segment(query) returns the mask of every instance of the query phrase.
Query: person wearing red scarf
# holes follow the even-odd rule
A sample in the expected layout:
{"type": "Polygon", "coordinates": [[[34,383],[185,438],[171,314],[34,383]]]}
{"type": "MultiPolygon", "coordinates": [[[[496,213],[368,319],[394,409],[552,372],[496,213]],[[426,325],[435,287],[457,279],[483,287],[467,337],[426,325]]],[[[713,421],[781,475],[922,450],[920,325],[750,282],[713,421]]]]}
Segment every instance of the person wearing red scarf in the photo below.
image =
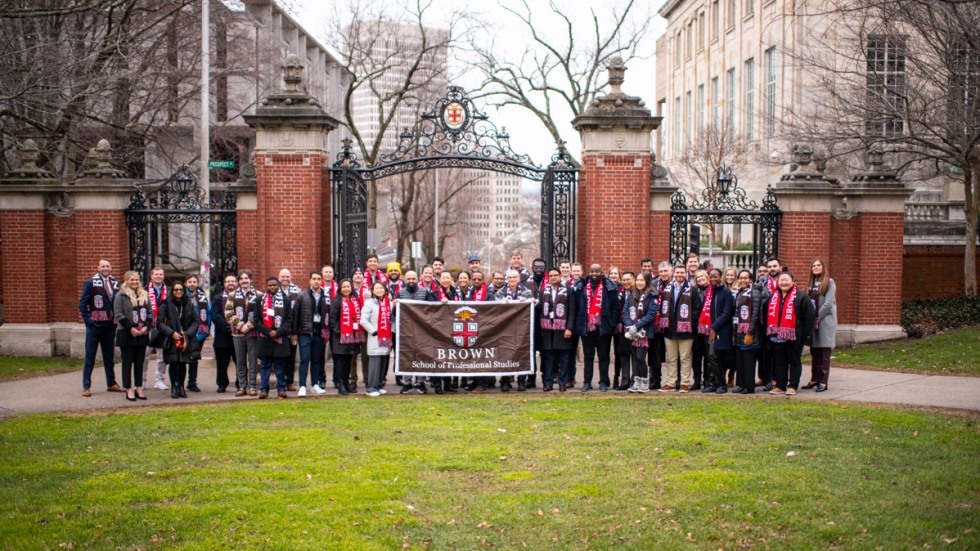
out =
{"type": "MultiPolygon", "coordinates": [[[[760,286],[762,304],[767,305],[772,295],[777,291],[777,280],[782,270],[781,262],[776,258],[770,258],[760,270],[761,274],[756,285],[760,286]]],[[[760,352],[760,375],[761,379],[756,385],[764,385],[764,390],[769,391],[775,386],[772,348],[770,340],[765,337],[760,352]]]]}
{"type": "Polygon", "coordinates": [[[778,289],[770,298],[766,306],[767,334],[771,343],[773,366],[777,383],[769,394],[794,396],[798,387],[802,369],[801,356],[805,341],[812,330],[815,314],[813,303],[805,292],[799,292],[792,274],[785,272],[778,276],[778,289]]]}
{"type": "Polygon", "coordinates": [[[387,284],[377,280],[370,289],[370,296],[364,299],[364,303],[360,315],[360,323],[367,336],[367,349],[369,361],[368,376],[365,390],[368,396],[377,397],[386,393],[384,375],[388,358],[393,345],[391,315],[392,309],[387,284]]]}
{"type": "Polygon", "coordinates": [[[724,355],[733,348],[732,329],[732,319],[734,315],[734,300],[731,292],[724,284],[721,271],[716,268],[709,272],[709,286],[699,323],[699,332],[706,326],[707,330],[706,337],[708,348],[704,393],[714,392],[718,394],[723,394],[729,392],[725,376],[725,368],[724,355]]]}
{"type": "Polygon", "coordinates": [[[350,376],[351,366],[355,355],[360,355],[361,345],[365,340],[365,335],[363,329],[360,325],[360,302],[354,293],[352,281],[345,279],[339,282],[339,291],[338,298],[332,301],[330,311],[331,348],[334,359],[334,383],[340,395],[347,395],[354,391],[350,382],[350,376]]]}
{"type": "Polygon", "coordinates": [[[362,306],[365,300],[370,294],[370,290],[375,282],[381,282],[387,287],[389,283],[389,278],[379,267],[379,262],[377,254],[368,254],[366,261],[367,268],[364,273],[364,280],[361,286],[359,295],[362,306]]]}
{"type": "Polygon", "coordinates": [[[578,294],[578,306],[575,330],[582,336],[584,367],[584,381],[582,392],[591,391],[596,355],[598,355],[599,373],[599,391],[606,392],[610,387],[609,373],[610,351],[613,335],[620,320],[618,316],[620,309],[617,287],[609,278],[603,275],[601,264],[591,264],[589,270],[589,275],[583,278],[582,292],[578,294]]]}
{"type": "Polygon", "coordinates": [[[335,298],[339,290],[339,286],[335,278],[335,273],[333,267],[330,265],[324,265],[321,269],[321,288],[328,290],[327,297],[331,301],[335,298]]]}
{"type": "Polygon", "coordinates": [[[267,280],[267,293],[254,304],[254,319],[258,321],[255,327],[259,334],[255,345],[256,354],[260,361],[260,371],[261,385],[259,399],[268,398],[270,370],[274,367],[277,380],[278,397],[285,400],[287,387],[286,376],[287,363],[291,357],[290,336],[292,317],[291,302],[288,295],[280,288],[279,280],[271,275],[267,280]]]}

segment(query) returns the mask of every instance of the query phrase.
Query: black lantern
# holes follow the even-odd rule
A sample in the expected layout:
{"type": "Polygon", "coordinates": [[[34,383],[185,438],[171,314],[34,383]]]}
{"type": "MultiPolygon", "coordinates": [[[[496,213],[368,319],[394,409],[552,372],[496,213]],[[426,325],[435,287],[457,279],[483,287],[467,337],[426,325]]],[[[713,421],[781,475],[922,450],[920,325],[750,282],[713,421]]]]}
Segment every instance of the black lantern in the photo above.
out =
{"type": "Polygon", "coordinates": [[[171,178],[171,189],[181,194],[188,194],[195,190],[197,186],[197,181],[195,177],[190,171],[187,165],[182,165],[173,175],[171,178]]]}
{"type": "Polygon", "coordinates": [[[716,189],[723,196],[727,196],[730,192],[737,184],[737,179],[729,166],[725,165],[720,167],[716,176],[716,189]]]}

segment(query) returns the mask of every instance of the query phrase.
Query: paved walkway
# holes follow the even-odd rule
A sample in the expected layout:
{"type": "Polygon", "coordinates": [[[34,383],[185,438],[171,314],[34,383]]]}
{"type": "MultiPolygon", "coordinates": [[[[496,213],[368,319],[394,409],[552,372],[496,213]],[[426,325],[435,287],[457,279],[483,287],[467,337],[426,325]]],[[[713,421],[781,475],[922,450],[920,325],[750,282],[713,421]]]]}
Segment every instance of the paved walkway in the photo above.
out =
{"type": "MultiPolygon", "coordinates": [[[[204,360],[199,377],[200,393],[189,393],[187,400],[172,400],[168,392],[146,387],[147,401],[128,402],[124,393],[110,393],[105,391],[104,373],[99,365],[93,375],[92,397],[81,397],[81,371],[0,383],[0,417],[37,412],[78,411],[179,404],[184,405],[211,402],[256,400],[255,396],[235,398],[234,392],[216,394],[214,360],[204,360]]],[[[980,411],[980,377],[953,377],[838,368],[832,368],[830,390],[821,394],[811,390],[802,390],[793,398],[772,396],[774,400],[794,399],[868,402],[922,406],[980,411]]],[[[397,395],[399,388],[390,381],[386,389],[393,395],[397,395]]],[[[423,398],[413,392],[410,397],[425,399],[439,399],[430,389],[429,395],[423,398]]],[[[338,398],[335,390],[331,389],[323,398],[338,398]]],[[[719,399],[742,399],[738,395],[727,394],[719,399]]],[[[808,378],[809,368],[804,366],[804,384],[808,378]]],[[[576,396],[581,393],[577,388],[567,392],[576,396]]],[[[663,393],[651,393],[651,397],[666,395],[663,393]]],[[[592,391],[591,396],[600,396],[599,391],[592,391]]],[[[610,392],[610,396],[626,394],[610,392]]],[[[295,399],[295,393],[290,393],[290,399],[295,399]]],[[[541,393],[540,386],[533,392],[541,393]]],[[[269,399],[276,400],[274,392],[269,399]]]]}

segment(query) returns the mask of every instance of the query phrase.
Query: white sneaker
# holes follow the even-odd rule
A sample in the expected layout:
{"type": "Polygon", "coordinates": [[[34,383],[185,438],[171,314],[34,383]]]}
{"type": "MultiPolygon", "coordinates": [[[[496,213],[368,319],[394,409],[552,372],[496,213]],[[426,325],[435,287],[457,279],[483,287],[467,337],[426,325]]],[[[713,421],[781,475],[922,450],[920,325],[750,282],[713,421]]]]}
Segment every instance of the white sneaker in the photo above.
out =
{"type": "Polygon", "coordinates": [[[367,395],[370,397],[378,397],[382,394],[378,391],[372,391],[367,393],[367,395]]]}
{"type": "Polygon", "coordinates": [[[326,390],[325,390],[318,385],[313,385],[313,390],[316,394],[321,395],[326,393],[326,390]]]}
{"type": "Polygon", "coordinates": [[[307,391],[306,386],[301,386],[298,391],[297,397],[304,397],[307,395],[307,391]]]}
{"type": "Polygon", "coordinates": [[[168,390],[169,388],[164,382],[163,380],[157,380],[154,386],[155,389],[162,390],[168,390]]]}
{"type": "Polygon", "coordinates": [[[382,395],[388,394],[387,393],[387,391],[383,388],[381,389],[379,389],[378,392],[382,395]]]}

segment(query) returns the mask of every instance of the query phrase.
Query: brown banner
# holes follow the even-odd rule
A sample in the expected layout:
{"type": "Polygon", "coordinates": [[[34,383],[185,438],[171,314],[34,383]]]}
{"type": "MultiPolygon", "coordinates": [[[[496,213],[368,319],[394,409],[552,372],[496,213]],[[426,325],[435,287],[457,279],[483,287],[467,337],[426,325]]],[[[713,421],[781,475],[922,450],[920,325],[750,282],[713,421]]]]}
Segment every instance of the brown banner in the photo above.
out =
{"type": "Polygon", "coordinates": [[[397,306],[396,321],[395,373],[400,375],[437,376],[455,375],[466,376],[495,376],[529,374],[534,372],[532,349],[532,303],[462,302],[439,303],[401,300],[397,306]]]}

